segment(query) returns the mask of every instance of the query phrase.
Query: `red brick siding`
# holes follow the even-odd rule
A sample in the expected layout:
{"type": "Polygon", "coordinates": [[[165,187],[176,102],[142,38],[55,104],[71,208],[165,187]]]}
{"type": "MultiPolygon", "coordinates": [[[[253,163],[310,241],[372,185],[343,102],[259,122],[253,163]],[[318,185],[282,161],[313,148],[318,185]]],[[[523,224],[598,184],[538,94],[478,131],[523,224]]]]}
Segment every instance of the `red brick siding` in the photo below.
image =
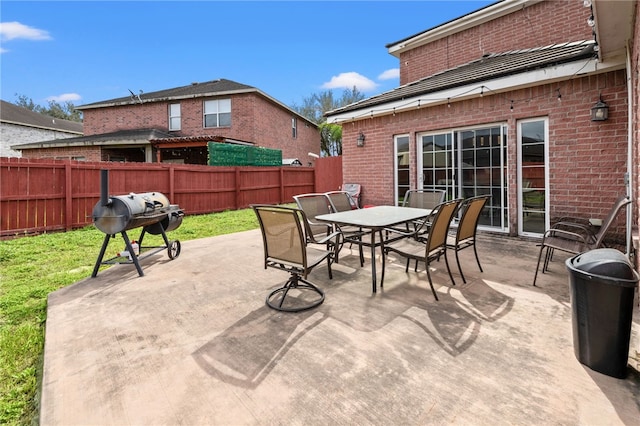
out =
{"type": "Polygon", "coordinates": [[[400,54],[400,84],[406,84],[447,69],[475,60],[488,53],[499,53],[514,50],[538,47],[560,43],[592,39],[591,29],[586,23],[591,11],[583,6],[580,0],[556,0],[542,2],[467,30],[400,54]]]}
{"type": "MultiPolygon", "coordinates": [[[[232,120],[230,127],[203,128],[203,98],[187,99],[180,100],[181,110],[181,131],[171,132],[177,136],[221,136],[255,143],[259,146],[283,150],[283,158],[299,158],[305,164],[308,152],[320,153],[320,138],[318,130],[304,120],[298,117],[298,134],[296,138],[292,137],[291,123],[292,113],[262,96],[252,93],[231,96],[232,120]]],[[[149,102],[141,104],[106,108],[91,109],[84,111],[84,121],[85,135],[108,133],[121,130],[145,128],[152,128],[168,131],[168,104],[174,102],[149,102]]]]}
{"type": "Polygon", "coordinates": [[[452,129],[498,123],[506,123],[508,127],[508,168],[510,223],[511,231],[516,232],[517,172],[517,120],[545,116],[549,118],[549,160],[551,217],[579,212],[584,217],[604,217],[616,197],[624,192],[624,174],[626,170],[626,138],[627,112],[625,71],[619,71],[598,76],[580,78],[561,84],[562,101],[557,100],[557,84],[540,86],[451,104],[421,109],[344,124],[343,129],[343,169],[344,181],[361,183],[363,187],[363,204],[394,204],[393,135],[409,134],[411,142],[411,186],[416,186],[415,140],[417,133],[452,129]],[[600,93],[609,106],[609,120],[601,123],[590,121],[590,109],[597,100],[600,93]],[[356,148],[356,137],[361,130],[366,136],[365,148],[356,148]],[[510,109],[510,99],[515,99],[513,113],[510,109]]]}

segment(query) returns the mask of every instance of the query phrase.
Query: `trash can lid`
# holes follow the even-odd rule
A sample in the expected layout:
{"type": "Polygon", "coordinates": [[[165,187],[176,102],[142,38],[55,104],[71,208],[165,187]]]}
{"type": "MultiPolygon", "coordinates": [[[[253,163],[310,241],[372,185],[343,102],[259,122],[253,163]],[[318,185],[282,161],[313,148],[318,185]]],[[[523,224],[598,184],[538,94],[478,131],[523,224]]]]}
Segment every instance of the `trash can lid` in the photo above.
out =
{"type": "Polygon", "coordinates": [[[604,248],[600,249],[595,249],[578,255],[571,259],[572,266],[576,269],[586,273],[603,276],[614,279],[633,280],[638,281],[636,273],[627,257],[621,252],[617,250],[609,248],[604,248]]]}

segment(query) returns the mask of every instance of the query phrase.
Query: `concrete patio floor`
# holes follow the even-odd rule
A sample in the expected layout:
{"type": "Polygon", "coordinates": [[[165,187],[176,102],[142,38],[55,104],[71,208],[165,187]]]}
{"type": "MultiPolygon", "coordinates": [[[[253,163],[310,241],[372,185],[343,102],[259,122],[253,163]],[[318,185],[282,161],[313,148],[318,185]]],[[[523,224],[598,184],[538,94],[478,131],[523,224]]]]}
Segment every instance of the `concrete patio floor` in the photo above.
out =
{"type": "MultiPolygon", "coordinates": [[[[384,425],[442,424],[593,425],[640,424],[640,318],[636,302],[628,374],[624,381],[600,374],[581,364],[574,355],[568,275],[562,254],[556,256],[549,272],[539,277],[538,287],[531,287],[537,254],[536,243],[483,234],[478,245],[484,273],[479,273],[471,249],[461,252],[467,285],[454,273],[458,285],[451,286],[443,262],[435,264],[434,282],[441,301],[435,302],[424,273],[404,272],[404,263],[396,260],[388,266],[383,289],[372,295],[370,258],[361,269],[356,255],[343,255],[330,281],[324,265],[314,270],[310,278],[326,291],[326,301],[316,309],[295,314],[277,312],[264,306],[267,293],[287,280],[285,272],[263,269],[261,231],[254,231],[183,242],[181,255],[171,262],[164,251],[141,262],[145,275],[140,278],[132,265],[118,265],[49,295],[40,417],[41,425],[268,425],[275,424],[298,425],[361,424],[384,425]]],[[[456,272],[454,256],[450,255],[452,270],[456,272]]]]}

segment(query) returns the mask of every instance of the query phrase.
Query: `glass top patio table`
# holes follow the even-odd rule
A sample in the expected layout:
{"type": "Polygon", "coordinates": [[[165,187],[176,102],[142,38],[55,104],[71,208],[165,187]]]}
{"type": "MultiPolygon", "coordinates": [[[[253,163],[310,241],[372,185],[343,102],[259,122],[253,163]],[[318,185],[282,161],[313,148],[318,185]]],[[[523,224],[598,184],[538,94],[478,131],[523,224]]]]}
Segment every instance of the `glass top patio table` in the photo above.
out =
{"type": "Polygon", "coordinates": [[[316,220],[341,225],[350,225],[365,228],[371,230],[371,243],[372,283],[372,291],[376,294],[376,273],[375,250],[376,246],[384,243],[381,235],[380,239],[380,243],[376,245],[375,236],[376,232],[382,231],[385,228],[404,223],[428,217],[432,212],[432,210],[407,207],[391,206],[376,206],[372,207],[321,215],[316,216],[316,220]]]}

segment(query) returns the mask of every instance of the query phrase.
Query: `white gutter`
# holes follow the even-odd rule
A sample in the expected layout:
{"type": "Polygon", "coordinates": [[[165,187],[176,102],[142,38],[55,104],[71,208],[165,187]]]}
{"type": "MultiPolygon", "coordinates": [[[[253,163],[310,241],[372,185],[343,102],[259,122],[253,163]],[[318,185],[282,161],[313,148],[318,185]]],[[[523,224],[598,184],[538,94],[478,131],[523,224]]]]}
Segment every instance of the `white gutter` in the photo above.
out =
{"type": "Polygon", "coordinates": [[[627,40],[626,49],[626,67],[627,89],[628,127],[627,136],[628,140],[627,159],[627,171],[625,175],[625,180],[627,195],[632,202],[626,206],[626,255],[629,257],[632,252],[632,247],[633,237],[632,233],[633,207],[633,149],[633,111],[635,110],[632,86],[633,83],[631,78],[632,74],[631,57],[629,50],[629,45],[627,40]]]}
{"type": "MultiPolygon", "coordinates": [[[[561,64],[556,66],[513,75],[497,79],[493,79],[421,95],[362,108],[332,115],[328,119],[329,123],[336,124],[398,113],[419,108],[452,103],[485,95],[494,95],[498,93],[562,81],[566,80],[577,75],[602,73],[624,68],[624,62],[618,62],[601,63],[596,59],[586,59],[588,60],[561,64]]],[[[509,99],[504,101],[509,104],[509,99]]]]}

